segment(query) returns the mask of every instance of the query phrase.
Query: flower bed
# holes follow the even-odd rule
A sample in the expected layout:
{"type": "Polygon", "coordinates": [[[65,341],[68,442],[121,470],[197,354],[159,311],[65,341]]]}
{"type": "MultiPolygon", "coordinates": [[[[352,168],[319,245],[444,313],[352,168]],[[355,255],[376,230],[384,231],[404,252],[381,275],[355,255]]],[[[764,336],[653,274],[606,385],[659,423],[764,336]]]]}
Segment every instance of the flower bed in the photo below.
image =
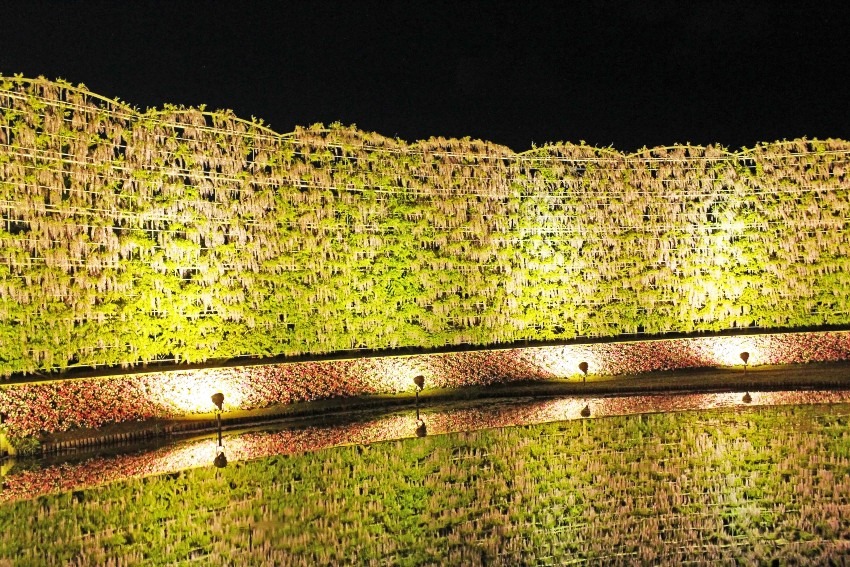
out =
{"type": "Polygon", "coordinates": [[[210,392],[223,391],[226,410],[249,409],[328,398],[412,391],[412,378],[420,373],[426,377],[428,388],[454,388],[526,380],[547,380],[579,377],[579,362],[588,362],[588,373],[604,375],[629,375],[661,370],[742,364],[740,352],[750,353],[749,364],[787,364],[850,359],[850,332],[824,332],[682,339],[561,346],[373,358],[169,372],[0,386],[0,407],[4,408],[6,432],[13,437],[31,436],[83,427],[95,428],[111,423],[211,412],[210,392]]]}

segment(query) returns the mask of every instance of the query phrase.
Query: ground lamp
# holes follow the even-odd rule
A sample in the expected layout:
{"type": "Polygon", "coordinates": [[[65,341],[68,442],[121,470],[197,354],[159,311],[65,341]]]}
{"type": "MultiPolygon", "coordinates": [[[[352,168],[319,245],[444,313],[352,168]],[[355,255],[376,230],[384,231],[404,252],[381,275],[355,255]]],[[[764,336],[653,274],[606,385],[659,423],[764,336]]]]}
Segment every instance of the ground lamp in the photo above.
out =
{"type": "Polygon", "coordinates": [[[745,370],[746,370],[749,357],[750,356],[748,352],[745,351],[740,353],[740,355],[739,355],[745,366],[745,370]]]}
{"type": "Polygon", "coordinates": [[[589,367],[587,362],[585,361],[581,361],[578,366],[581,371],[583,374],[583,382],[586,382],[586,379],[589,367]]]}
{"type": "Polygon", "coordinates": [[[227,462],[222,442],[222,437],[221,414],[224,397],[222,393],[219,392],[212,395],[211,399],[217,408],[216,415],[217,433],[218,443],[214,465],[218,468],[222,468],[226,466],[227,462]]]}
{"type": "Polygon", "coordinates": [[[580,415],[585,418],[590,417],[591,413],[591,411],[589,407],[589,405],[587,405],[581,410],[580,415]]]}
{"type": "Polygon", "coordinates": [[[746,404],[748,404],[752,402],[752,399],[750,394],[748,393],[750,392],[746,392],[742,399],[742,401],[746,404]]]}

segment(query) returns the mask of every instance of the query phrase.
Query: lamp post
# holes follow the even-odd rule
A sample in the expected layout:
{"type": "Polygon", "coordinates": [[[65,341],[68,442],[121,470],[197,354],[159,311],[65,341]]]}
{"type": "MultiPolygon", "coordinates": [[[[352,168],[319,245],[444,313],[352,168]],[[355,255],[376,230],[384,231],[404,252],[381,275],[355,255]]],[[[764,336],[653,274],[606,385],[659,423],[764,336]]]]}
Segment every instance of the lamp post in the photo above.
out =
{"type": "Polygon", "coordinates": [[[746,372],[749,356],[749,352],[744,351],[739,354],[740,358],[743,362],[745,366],[745,370],[746,372]]]}
{"type": "Polygon", "coordinates": [[[587,362],[583,361],[581,362],[580,362],[578,366],[581,371],[583,374],[583,382],[586,382],[587,375],[589,366],[587,362]]]}
{"type": "Polygon", "coordinates": [[[214,466],[221,469],[227,465],[227,460],[224,451],[222,440],[221,412],[224,399],[224,395],[219,392],[214,394],[213,394],[211,398],[217,409],[216,413],[217,433],[218,446],[217,447],[216,456],[214,460],[214,466]]]}

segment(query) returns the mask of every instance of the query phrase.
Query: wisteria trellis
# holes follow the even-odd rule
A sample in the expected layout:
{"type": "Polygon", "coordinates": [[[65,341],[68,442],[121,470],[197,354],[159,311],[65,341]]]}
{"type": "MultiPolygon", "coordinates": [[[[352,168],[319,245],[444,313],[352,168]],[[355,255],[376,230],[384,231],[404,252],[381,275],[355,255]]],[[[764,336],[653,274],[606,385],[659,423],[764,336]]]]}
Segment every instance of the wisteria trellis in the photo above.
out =
{"type": "Polygon", "coordinates": [[[763,144],[735,154],[718,147],[673,146],[628,154],[560,142],[520,153],[485,141],[436,139],[410,143],[341,126],[301,128],[285,136],[227,113],[170,106],[146,113],[63,82],[0,77],[0,376],[77,365],[128,365],[157,360],[200,361],[245,355],[268,356],[469,344],[482,345],[641,333],[648,335],[756,327],[774,329],[850,324],[849,143],[839,140],[800,140],[763,144]]]}

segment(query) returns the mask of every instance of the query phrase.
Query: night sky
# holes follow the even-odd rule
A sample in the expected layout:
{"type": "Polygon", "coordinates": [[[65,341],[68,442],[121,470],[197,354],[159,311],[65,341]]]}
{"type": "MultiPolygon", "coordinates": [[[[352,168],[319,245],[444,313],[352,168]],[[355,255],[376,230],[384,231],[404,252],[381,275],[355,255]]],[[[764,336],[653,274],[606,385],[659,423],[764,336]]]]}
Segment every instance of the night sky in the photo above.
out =
{"type": "Polygon", "coordinates": [[[850,10],[845,2],[757,2],[637,1],[624,9],[624,2],[356,2],[227,2],[31,0],[7,3],[0,14],[0,73],[64,78],[103,95],[120,98],[142,109],[169,103],[233,109],[241,118],[260,117],[281,133],[297,126],[338,121],[410,141],[434,136],[483,138],[520,151],[551,141],[578,141],[630,151],[641,147],[678,143],[719,143],[732,149],[767,141],[804,136],[850,138],[850,10]]]}

